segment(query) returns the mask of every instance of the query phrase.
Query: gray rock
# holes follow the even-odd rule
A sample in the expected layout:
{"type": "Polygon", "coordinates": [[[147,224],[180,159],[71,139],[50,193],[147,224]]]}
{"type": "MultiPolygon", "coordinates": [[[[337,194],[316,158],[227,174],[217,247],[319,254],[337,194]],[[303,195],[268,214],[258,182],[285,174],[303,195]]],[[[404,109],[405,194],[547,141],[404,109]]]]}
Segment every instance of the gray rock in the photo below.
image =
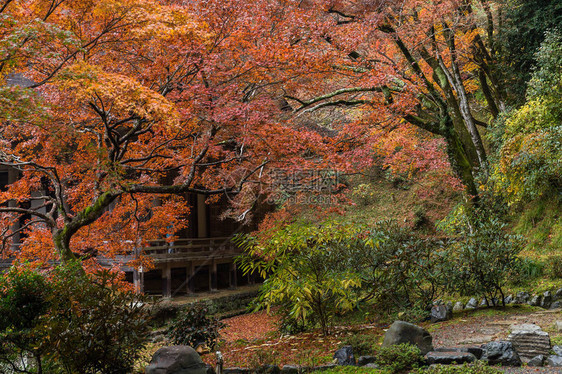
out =
{"type": "Polygon", "coordinates": [[[521,366],[521,361],[517,353],[514,349],[512,343],[508,341],[495,341],[482,345],[481,348],[483,349],[483,353],[482,360],[487,362],[490,365],[495,365],[499,364],[503,366],[521,366]]]}
{"type": "Polygon", "coordinates": [[[504,298],[504,302],[507,306],[507,304],[511,304],[514,300],[513,295],[508,295],[508,296],[504,298]]]}
{"type": "Polygon", "coordinates": [[[530,298],[529,293],[525,292],[518,292],[516,295],[516,301],[518,304],[522,304],[527,303],[527,302],[529,299],[530,298]]]}
{"type": "Polygon", "coordinates": [[[277,365],[265,365],[254,370],[258,374],[280,374],[281,370],[277,365]]]}
{"type": "Polygon", "coordinates": [[[555,300],[559,300],[562,299],[562,288],[559,289],[555,292],[554,297],[555,300]]]}
{"type": "Polygon", "coordinates": [[[544,292],[540,306],[543,308],[547,309],[550,308],[551,305],[553,300],[552,301],[552,296],[550,291],[545,291],[547,292],[544,292]]]}
{"type": "Polygon", "coordinates": [[[562,356],[562,346],[558,345],[556,345],[552,347],[553,352],[554,350],[555,355],[562,356]]]}
{"type": "Polygon", "coordinates": [[[236,367],[230,367],[232,368],[227,368],[223,369],[223,374],[249,374],[251,371],[252,370],[248,368],[236,367]]]}
{"type": "MultiPolygon", "coordinates": [[[[485,298],[483,298],[480,302],[479,306],[481,307],[485,307],[488,306],[488,305],[485,298]]],[[[490,304],[491,306],[491,301],[490,304]]]]}
{"type": "Polygon", "coordinates": [[[286,374],[298,374],[300,369],[298,366],[292,365],[284,365],[281,370],[281,373],[286,374]]]}
{"type": "Polygon", "coordinates": [[[546,360],[546,364],[547,366],[556,367],[562,367],[562,356],[554,355],[550,355],[546,360]]]}
{"type": "Polygon", "coordinates": [[[456,351],[443,352],[434,351],[426,354],[425,357],[426,362],[428,365],[437,364],[448,365],[455,364],[473,363],[478,359],[472,354],[467,352],[454,352],[456,351]]]}
{"type": "Polygon", "coordinates": [[[356,365],[356,361],[354,356],[353,354],[353,350],[351,345],[346,345],[348,346],[343,346],[342,348],[337,350],[334,354],[333,359],[334,357],[334,361],[337,365],[348,366],[352,366],[356,365]]]}
{"type": "Polygon", "coordinates": [[[437,348],[436,347],[435,352],[453,352],[470,353],[474,355],[477,359],[481,359],[483,352],[482,348],[478,347],[467,346],[463,346],[461,347],[443,347],[437,348]]]}
{"type": "Polygon", "coordinates": [[[562,302],[560,301],[555,301],[551,304],[550,309],[557,309],[562,307],[562,302]]]}
{"type": "Polygon", "coordinates": [[[555,328],[557,332],[561,332],[562,330],[562,321],[556,321],[555,324],[555,328]]]}
{"type": "Polygon", "coordinates": [[[423,328],[407,322],[401,321],[395,321],[390,327],[386,333],[383,340],[382,347],[400,344],[407,343],[417,346],[420,350],[422,355],[424,355],[431,351],[433,351],[432,338],[428,331],[423,328]]]}
{"type": "Polygon", "coordinates": [[[431,309],[431,315],[430,313],[432,323],[440,322],[448,320],[450,317],[446,306],[444,305],[433,305],[431,309]]]}
{"type": "Polygon", "coordinates": [[[530,367],[540,367],[544,366],[545,358],[545,356],[541,355],[537,355],[539,356],[536,356],[529,361],[527,365],[530,367]]]}
{"type": "Polygon", "coordinates": [[[453,312],[461,312],[464,308],[464,304],[462,302],[458,301],[459,302],[456,302],[453,308],[453,312]]]}
{"type": "Polygon", "coordinates": [[[540,295],[533,295],[529,301],[526,303],[531,306],[540,306],[542,298],[540,295]]]}
{"type": "Polygon", "coordinates": [[[524,324],[522,325],[516,325],[512,326],[512,333],[508,336],[508,340],[512,342],[513,347],[523,362],[528,362],[535,357],[539,355],[547,356],[549,354],[551,347],[549,334],[541,330],[539,326],[532,324],[524,324]]]}
{"type": "Polygon", "coordinates": [[[198,353],[192,348],[188,346],[176,345],[178,346],[171,346],[163,347],[155,352],[150,363],[145,369],[145,374],[206,374],[207,371],[206,366],[201,359],[198,353]]]}
{"type": "Polygon", "coordinates": [[[357,361],[357,365],[360,366],[364,366],[368,364],[373,363],[376,361],[376,357],[372,356],[360,356],[357,361]]]}
{"type": "Polygon", "coordinates": [[[477,300],[475,298],[471,298],[468,302],[465,307],[465,309],[473,309],[477,308],[478,304],[477,300]]]}

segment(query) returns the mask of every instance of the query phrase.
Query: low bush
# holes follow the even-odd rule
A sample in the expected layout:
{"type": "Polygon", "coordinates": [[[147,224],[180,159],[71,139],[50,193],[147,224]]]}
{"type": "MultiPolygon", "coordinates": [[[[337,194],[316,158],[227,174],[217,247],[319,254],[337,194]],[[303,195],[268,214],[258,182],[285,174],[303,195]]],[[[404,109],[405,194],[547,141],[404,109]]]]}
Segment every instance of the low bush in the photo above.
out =
{"type": "Polygon", "coordinates": [[[550,274],[552,278],[562,278],[562,256],[553,256],[549,258],[550,266],[549,265],[550,274]]]}
{"type": "Polygon", "coordinates": [[[545,271],[545,265],[542,261],[530,258],[521,258],[518,268],[514,270],[516,276],[512,277],[514,284],[519,285],[525,282],[534,280],[538,278],[542,277],[545,271]]]}
{"type": "Polygon", "coordinates": [[[382,347],[379,351],[376,357],[376,363],[381,367],[389,369],[391,373],[404,373],[408,371],[419,367],[422,363],[422,356],[419,348],[410,344],[404,343],[405,344],[393,345],[386,347],[382,347]]]}
{"type": "Polygon", "coordinates": [[[196,304],[187,307],[171,325],[167,334],[174,344],[187,345],[194,347],[200,344],[204,344],[213,350],[218,342],[219,334],[219,330],[223,325],[218,319],[210,315],[208,308],[204,305],[200,304],[196,304]]]}
{"type": "Polygon", "coordinates": [[[433,365],[429,367],[425,368],[418,369],[411,374],[500,374],[504,372],[499,369],[492,367],[488,366],[481,361],[479,361],[474,364],[464,364],[460,366],[438,365],[433,365]]]}
{"type": "Polygon", "coordinates": [[[106,270],[97,271],[91,276],[84,273],[79,264],[60,267],[54,272],[54,287],[49,299],[50,305],[49,313],[41,318],[47,329],[47,343],[54,350],[57,361],[67,373],[102,373],[106,374],[130,373],[135,362],[148,341],[149,325],[149,314],[146,298],[132,291],[124,289],[125,285],[120,282],[119,274],[106,270]]]}
{"type": "Polygon", "coordinates": [[[357,356],[373,355],[374,351],[374,348],[377,344],[378,339],[376,336],[368,334],[354,334],[345,338],[340,345],[340,348],[348,345],[352,346],[354,355],[357,356]]]}
{"type": "Polygon", "coordinates": [[[13,368],[9,372],[34,373],[84,373],[123,374],[132,372],[134,364],[147,342],[149,328],[146,299],[123,287],[119,274],[106,270],[97,271],[93,274],[86,274],[78,263],[71,263],[57,268],[50,272],[41,272],[25,267],[12,269],[9,273],[0,276],[0,373],[7,366],[13,368]]]}

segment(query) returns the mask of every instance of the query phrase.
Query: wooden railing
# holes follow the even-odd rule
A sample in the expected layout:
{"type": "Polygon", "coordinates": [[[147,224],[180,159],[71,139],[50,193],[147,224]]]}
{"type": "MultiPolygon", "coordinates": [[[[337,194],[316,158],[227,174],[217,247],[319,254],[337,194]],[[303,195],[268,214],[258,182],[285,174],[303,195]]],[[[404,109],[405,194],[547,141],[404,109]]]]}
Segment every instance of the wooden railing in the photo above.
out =
{"type": "MultiPolygon", "coordinates": [[[[153,259],[156,264],[177,261],[200,261],[216,259],[230,259],[240,254],[241,251],[232,243],[229,237],[218,237],[214,238],[208,238],[180,239],[176,240],[172,243],[168,243],[164,240],[155,240],[149,241],[149,245],[141,250],[142,254],[153,259]]],[[[116,262],[121,263],[125,263],[133,259],[135,255],[131,255],[119,256],[115,259],[107,259],[103,257],[98,258],[103,265],[109,266],[116,262]]],[[[0,271],[8,269],[14,259],[0,259],[0,271]]]]}
{"type": "Polygon", "coordinates": [[[231,258],[241,253],[240,250],[232,243],[229,237],[217,237],[215,238],[191,239],[178,239],[171,243],[161,240],[150,241],[148,246],[142,249],[142,253],[154,259],[155,263],[178,261],[193,261],[213,259],[231,258]]]}

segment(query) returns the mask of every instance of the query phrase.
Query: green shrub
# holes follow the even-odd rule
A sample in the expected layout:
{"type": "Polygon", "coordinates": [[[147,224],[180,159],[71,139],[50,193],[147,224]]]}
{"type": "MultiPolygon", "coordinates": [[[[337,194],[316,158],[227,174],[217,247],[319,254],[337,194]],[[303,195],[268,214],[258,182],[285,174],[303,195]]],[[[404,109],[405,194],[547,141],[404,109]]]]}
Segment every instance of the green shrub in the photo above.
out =
{"type": "Polygon", "coordinates": [[[99,270],[91,276],[85,274],[79,264],[72,264],[57,268],[53,274],[54,282],[53,292],[50,296],[50,312],[42,317],[42,321],[47,329],[47,343],[54,351],[57,363],[68,373],[102,373],[123,374],[132,372],[133,365],[140,355],[148,340],[149,326],[149,314],[146,298],[132,291],[124,290],[117,273],[106,270],[99,270]]]}
{"type": "Polygon", "coordinates": [[[199,344],[205,344],[213,350],[218,342],[219,334],[219,329],[224,325],[216,318],[211,316],[207,307],[201,304],[197,304],[186,307],[185,311],[173,322],[167,334],[174,344],[187,345],[195,347],[199,344]]]}
{"type": "Polygon", "coordinates": [[[365,227],[330,221],[316,224],[298,222],[283,228],[272,231],[257,238],[247,237],[237,239],[238,243],[245,249],[246,255],[239,259],[240,268],[247,273],[256,271],[268,276],[261,289],[257,304],[262,307],[280,306],[283,328],[292,334],[317,325],[327,334],[337,314],[343,314],[353,309],[361,299],[376,303],[381,310],[396,309],[406,310],[417,304],[424,309],[430,308],[432,300],[439,297],[448,281],[446,247],[439,241],[420,237],[410,230],[386,221],[371,227],[365,227]]]}
{"type": "Polygon", "coordinates": [[[47,274],[26,268],[14,269],[0,278],[0,365],[5,364],[16,368],[18,372],[31,373],[43,372],[54,373],[100,373],[123,374],[132,372],[134,363],[147,342],[148,330],[148,313],[144,298],[131,291],[124,290],[118,274],[106,270],[98,271],[91,275],[85,274],[79,264],[66,264],[47,274]]]}
{"type": "Polygon", "coordinates": [[[378,342],[378,337],[370,334],[354,334],[345,338],[340,345],[340,348],[348,345],[352,346],[353,350],[355,356],[359,356],[372,355],[374,352],[374,348],[378,342]]]}
{"type": "Polygon", "coordinates": [[[518,276],[512,278],[515,283],[520,284],[525,281],[530,281],[541,277],[544,273],[545,264],[541,261],[530,258],[521,258],[519,264],[518,269],[515,270],[518,276]]]}
{"type": "Polygon", "coordinates": [[[447,266],[448,255],[446,246],[439,240],[421,237],[409,229],[401,227],[391,221],[383,221],[368,230],[364,237],[357,241],[354,247],[354,251],[349,254],[351,267],[360,270],[363,280],[363,288],[368,295],[381,309],[389,310],[408,310],[415,306],[424,310],[430,308],[432,301],[441,296],[448,281],[447,266]]]}
{"type": "Polygon", "coordinates": [[[352,309],[360,298],[358,292],[361,285],[361,279],[355,268],[349,266],[349,260],[355,244],[355,239],[360,228],[328,221],[321,225],[298,222],[286,227],[272,231],[269,236],[259,239],[251,237],[239,237],[237,243],[245,249],[246,254],[239,259],[240,268],[246,273],[257,272],[264,277],[268,273],[268,279],[264,282],[257,300],[257,306],[269,308],[274,305],[279,305],[282,318],[282,327],[292,333],[311,327],[319,326],[324,334],[328,334],[336,313],[343,313],[352,309]]]}
{"type": "Polygon", "coordinates": [[[404,343],[405,344],[393,345],[386,347],[382,347],[376,357],[376,362],[379,366],[388,368],[393,373],[402,373],[420,366],[422,362],[422,356],[419,348],[410,344],[404,343]]]}
{"type": "Polygon", "coordinates": [[[516,270],[520,269],[520,261],[518,255],[522,248],[522,241],[519,236],[508,234],[507,225],[499,219],[496,215],[485,208],[471,208],[464,211],[453,226],[453,231],[458,238],[450,243],[449,254],[449,291],[467,295],[481,296],[493,302],[504,299],[504,287],[510,278],[517,279],[518,275],[516,270]]]}
{"type": "Polygon", "coordinates": [[[420,305],[418,302],[410,307],[406,308],[401,311],[397,313],[393,313],[391,320],[401,320],[407,322],[413,323],[417,323],[421,322],[430,318],[430,311],[426,305],[420,305]]]}
{"type": "Polygon", "coordinates": [[[562,256],[554,256],[549,258],[550,266],[550,270],[549,268],[552,277],[555,278],[562,278],[562,256]]]}
{"type": "Polygon", "coordinates": [[[488,366],[481,361],[479,361],[474,364],[466,364],[466,363],[461,366],[439,365],[434,365],[430,367],[418,369],[411,374],[500,374],[504,372],[499,369],[492,367],[488,366]]]}
{"type": "Polygon", "coordinates": [[[12,268],[8,273],[0,277],[0,373],[4,365],[16,368],[24,372],[29,372],[25,369],[33,369],[42,365],[42,357],[47,349],[42,343],[45,338],[45,330],[41,329],[40,322],[40,317],[47,312],[49,305],[48,297],[51,292],[50,285],[42,275],[27,268],[12,268]],[[34,362],[25,367],[19,358],[25,356],[34,362]]]}

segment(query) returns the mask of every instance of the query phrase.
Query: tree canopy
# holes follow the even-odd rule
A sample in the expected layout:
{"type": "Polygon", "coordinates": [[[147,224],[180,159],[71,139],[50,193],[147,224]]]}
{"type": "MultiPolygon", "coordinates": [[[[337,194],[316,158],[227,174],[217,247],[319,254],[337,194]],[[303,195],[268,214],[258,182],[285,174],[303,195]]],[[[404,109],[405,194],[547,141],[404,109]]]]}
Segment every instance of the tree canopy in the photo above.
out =
{"type": "Polygon", "coordinates": [[[26,234],[18,257],[67,260],[97,252],[110,258],[144,245],[148,239],[169,236],[189,223],[184,218],[190,209],[181,198],[187,193],[200,193],[211,199],[228,192],[233,197],[231,213],[244,220],[260,195],[271,193],[272,169],[336,169],[343,173],[360,171],[379,158],[396,170],[426,169],[451,170],[445,178],[454,189],[461,185],[477,201],[477,175],[488,178],[490,166],[481,131],[506,108],[506,86],[497,70],[497,47],[501,29],[503,3],[485,0],[474,2],[459,0],[430,1],[408,0],[398,3],[389,0],[223,1],[4,0],[0,6],[0,113],[3,121],[0,136],[0,164],[17,170],[19,179],[0,193],[0,221],[5,251],[11,239],[20,232],[26,234]]]}

